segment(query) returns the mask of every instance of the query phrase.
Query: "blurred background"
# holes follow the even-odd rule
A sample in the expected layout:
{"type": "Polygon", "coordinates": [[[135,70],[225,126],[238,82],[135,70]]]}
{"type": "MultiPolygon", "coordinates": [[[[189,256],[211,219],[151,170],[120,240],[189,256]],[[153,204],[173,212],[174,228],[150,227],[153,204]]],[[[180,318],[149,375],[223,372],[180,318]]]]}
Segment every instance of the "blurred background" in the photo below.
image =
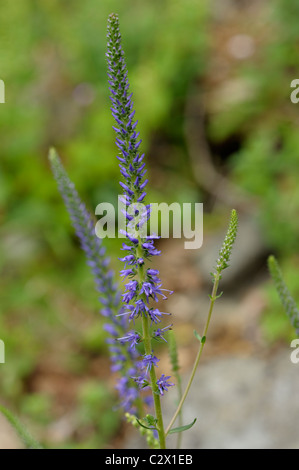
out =
{"type": "MultiPolygon", "coordinates": [[[[33,434],[49,447],[94,448],[131,446],[131,429],[123,423],[117,410],[105,341],[94,284],[49,168],[47,156],[49,146],[56,147],[71,178],[92,213],[99,202],[117,202],[119,180],[106,75],[106,25],[109,12],[119,13],[123,42],[150,181],[148,202],[204,202],[204,242],[200,251],[184,250],[183,240],[161,240],[163,256],[157,261],[165,287],[176,291],[166,305],[172,314],[184,375],[190,370],[197,347],[192,331],[203,327],[211,285],[210,276],[233,206],[240,212],[240,231],[231,266],[223,280],[224,296],[218,301],[211,327],[211,336],[205,350],[205,384],[209,383],[209,375],[224,373],[230,385],[239,383],[239,402],[230,388],[214,380],[215,401],[207,406],[216,412],[210,423],[221,415],[225,435],[230,436],[230,426],[238,425],[234,440],[222,441],[211,424],[210,441],[205,440],[203,428],[197,427],[195,446],[279,447],[291,445],[285,434],[294,428],[281,427],[274,438],[271,434],[276,407],[285,417],[287,402],[292,403],[298,366],[289,363],[289,342],[295,335],[281,306],[267,272],[266,259],[269,252],[277,255],[291,291],[299,302],[298,250],[299,230],[299,115],[297,105],[290,102],[291,80],[298,78],[299,34],[298,26],[299,4],[297,0],[143,0],[87,0],[21,0],[17,2],[2,0],[0,6],[0,77],[5,83],[6,103],[0,105],[1,142],[0,147],[0,337],[6,345],[6,363],[0,365],[0,400],[21,418],[33,434]],[[269,412],[269,440],[259,439],[268,432],[263,427],[238,441],[243,423],[240,412],[260,417],[269,391],[275,390],[277,398],[269,412]],[[253,410],[250,392],[260,390],[261,398],[253,410]],[[243,372],[250,381],[246,386],[238,381],[243,372]],[[229,418],[220,412],[221,406],[230,411],[229,418]],[[275,381],[269,381],[269,363],[275,381]],[[233,400],[240,408],[231,409],[233,400]]],[[[119,270],[119,240],[107,240],[114,269],[119,270]]],[[[161,354],[162,372],[170,368],[164,349],[161,354]]],[[[292,408],[287,415],[298,421],[299,414],[292,408]]],[[[5,441],[6,432],[0,447],[14,445],[5,441]]],[[[209,389],[202,388],[202,401],[209,389]]],[[[194,400],[199,397],[200,379],[194,400]]],[[[199,415],[204,407],[197,401],[199,415]]]]}

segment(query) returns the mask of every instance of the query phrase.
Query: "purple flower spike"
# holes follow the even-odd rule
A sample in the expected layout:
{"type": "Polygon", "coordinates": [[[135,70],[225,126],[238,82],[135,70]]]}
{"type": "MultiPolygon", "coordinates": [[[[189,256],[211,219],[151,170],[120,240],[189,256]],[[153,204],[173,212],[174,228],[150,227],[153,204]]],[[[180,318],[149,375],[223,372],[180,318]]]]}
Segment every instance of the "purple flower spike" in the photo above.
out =
{"type": "MultiPolygon", "coordinates": [[[[116,134],[115,142],[119,152],[118,157],[120,170],[123,180],[119,183],[123,190],[122,202],[127,209],[122,211],[125,217],[126,228],[119,230],[127,238],[122,248],[129,253],[119,260],[126,266],[120,272],[124,278],[129,277],[129,281],[125,285],[125,291],[122,296],[122,300],[125,305],[124,310],[118,314],[118,318],[124,318],[134,324],[137,319],[150,320],[148,340],[154,339],[166,341],[164,335],[171,326],[152,331],[153,324],[160,323],[164,315],[170,315],[148,306],[151,300],[158,301],[158,297],[166,299],[162,287],[162,283],[158,277],[159,271],[155,269],[146,269],[146,264],[153,256],[157,256],[162,253],[154,246],[159,236],[143,234],[151,214],[151,207],[144,202],[146,195],[146,187],[149,180],[144,178],[146,173],[144,155],[140,150],[142,144],[137,127],[138,122],[135,117],[134,105],[130,88],[124,54],[121,44],[121,37],[117,15],[111,14],[108,19],[107,52],[108,73],[112,115],[116,122],[113,128],[116,134]]],[[[160,360],[150,353],[151,349],[144,337],[145,349],[140,361],[136,362],[136,369],[146,370],[146,375],[160,360]]],[[[135,350],[136,345],[140,340],[140,335],[131,330],[118,338],[120,343],[131,343],[130,350],[135,350]]],[[[154,393],[163,393],[171,384],[166,382],[168,378],[163,375],[156,384],[151,384],[154,389],[154,393]]],[[[144,374],[134,373],[131,376],[138,386],[142,389],[148,383],[144,374]]]]}
{"type": "Polygon", "coordinates": [[[132,95],[129,91],[128,73],[121,44],[121,37],[119,29],[119,24],[117,15],[111,14],[108,19],[107,50],[108,73],[112,105],[112,113],[118,127],[112,126],[117,134],[116,143],[124,160],[122,172],[125,182],[120,184],[129,196],[136,195],[136,201],[143,195],[143,189],[146,185],[148,181],[142,181],[142,177],[136,178],[142,170],[141,158],[138,152],[141,140],[137,140],[140,134],[136,130],[137,122],[134,118],[135,114],[133,107],[132,95]],[[133,181],[137,182],[133,190],[133,181]]]}
{"type": "MultiPolygon", "coordinates": [[[[112,365],[111,368],[112,372],[120,371],[123,376],[120,380],[121,384],[118,389],[122,406],[128,411],[135,411],[134,403],[138,395],[138,389],[131,386],[131,376],[140,373],[140,367],[136,366],[137,353],[135,351],[134,339],[137,342],[137,337],[131,339],[131,344],[128,349],[128,344],[124,341],[123,343],[119,342],[118,347],[114,347],[118,337],[125,334],[127,327],[127,320],[123,315],[123,308],[120,304],[121,294],[114,280],[114,274],[109,268],[109,259],[105,257],[105,250],[100,239],[96,236],[95,229],[95,223],[78,194],[74,185],[69,178],[56,152],[52,149],[49,156],[53,173],[58,185],[58,188],[63,198],[82,248],[85,254],[95,280],[96,288],[101,294],[100,301],[103,307],[100,311],[106,322],[103,327],[111,337],[106,340],[109,345],[112,365]]],[[[125,260],[130,263],[133,259],[125,260]]]]}

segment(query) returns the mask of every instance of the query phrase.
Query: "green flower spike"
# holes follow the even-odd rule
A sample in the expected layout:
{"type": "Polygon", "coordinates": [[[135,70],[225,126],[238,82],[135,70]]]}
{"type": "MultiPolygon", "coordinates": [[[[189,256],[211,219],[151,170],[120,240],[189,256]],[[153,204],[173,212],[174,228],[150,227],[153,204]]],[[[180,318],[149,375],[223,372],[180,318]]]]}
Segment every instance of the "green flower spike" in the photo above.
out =
{"type": "Polygon", "coordinates": [[[271,276],[273,280],[282,304],[289,318],[292,325],[296,330],[296,334],[299,335],[299,311],[294,300],[289,291],[283,279],[281,271],[278,263],[275,257],[272,254],[268,259],[268,265],[271,276]]]}
{"type": "MultiPolygon", "coordinates": [[[[231,213],[231,216],[228,230],[222,246],[220,251],[216,266],[216,272],[219,274],[230,265],[228,263],[230,258],[234,242],[236,238],[238,225],[238,217],[237,213],[234,208],[231,213]]],[[[214,276],[215,278],[215,273],[214,276]]]]}

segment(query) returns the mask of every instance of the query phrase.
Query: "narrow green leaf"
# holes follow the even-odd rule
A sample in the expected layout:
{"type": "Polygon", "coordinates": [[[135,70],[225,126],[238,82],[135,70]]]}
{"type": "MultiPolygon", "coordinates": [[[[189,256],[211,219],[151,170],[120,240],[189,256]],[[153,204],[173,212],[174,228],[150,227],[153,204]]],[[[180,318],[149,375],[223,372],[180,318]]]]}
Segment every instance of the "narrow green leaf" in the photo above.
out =
{"type": "Polygon", "coordinates": [[[169,432],[169,434],[177,433],[182,432],[191,428],[195,423],[197,419],[195,418],[193,422],[187,425],[186,425],[171,429],[169,432]]]}
{"type": "Polygon", "coordinates": [[[202,338],[195,329],[194,332],[194,334],[196,338],[197,338],[200,343],[202,342],[202,338]]]}
{"type": "Polygon", "coordinates": [[[6,418],[12,426],[18,435],[25,445],[27,449],[41,449],[43,448],[30,434],[19,421],[8,409],[1,405],[0,406],[0,411],[6,418]]]}
{"type": "Polygon", "coordinates": [[[206,336],[201,337],[196,331],[197,330],[194,330],[194,334],[195,336],[201,344],[204,344],[206,340],[206,336]]]}

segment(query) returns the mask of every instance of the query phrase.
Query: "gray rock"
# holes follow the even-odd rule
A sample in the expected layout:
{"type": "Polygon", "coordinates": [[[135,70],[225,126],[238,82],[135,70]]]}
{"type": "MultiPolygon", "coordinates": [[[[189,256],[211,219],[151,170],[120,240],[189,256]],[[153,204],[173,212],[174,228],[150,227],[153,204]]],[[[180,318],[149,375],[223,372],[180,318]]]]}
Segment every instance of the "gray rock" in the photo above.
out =
{"type": "MultiPolygon", "coordinates": [[[[293,364],[290,359],[291,350],[287,348],[268,358],[256,356],[214,358],[200,366],[184,407],[184,423],[187,424],[197,417],[197,421],[193,428],[183,433],[182,448],[227,449],[299,448],[299,401],[297,396],[299,387],[299,364],[293,364]]],[[[174,410],[173,402],[177,398],[174,386],[163,401],[165,416],[165,424],[169,421],[174,410]]],[[[145,447],[145,443],[136,432],[127,439],[126,448],[139,448],[145,447]]],[[[172,449],[175,445],[175,435],[169,437],[168,446],[172,449]]],[[[184,377],[185,384],[188,377],[184,377]]]]}

